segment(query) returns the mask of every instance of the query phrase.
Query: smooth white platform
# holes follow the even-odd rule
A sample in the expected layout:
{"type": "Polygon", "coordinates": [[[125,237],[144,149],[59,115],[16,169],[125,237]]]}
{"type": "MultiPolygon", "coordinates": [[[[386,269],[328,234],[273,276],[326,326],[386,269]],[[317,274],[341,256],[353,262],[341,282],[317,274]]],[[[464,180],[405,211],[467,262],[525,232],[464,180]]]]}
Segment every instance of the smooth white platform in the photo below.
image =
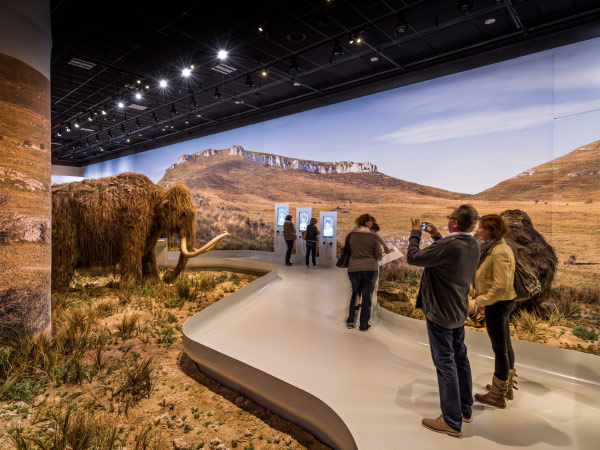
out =
{"type": "MultiPolygon", "coordinates": [[[[306,428],[330,446],[344,450],[431,449],[491,449],[513,447],[532,449],[600,449],[600,357],[521,341],[513,340],[517,363],[519,389],[506,411],[475,404],[473,424],[463,424],[463,438],[457,439],[426,430],[420,423],[423,417],[437,417],[440,413],[436,373],[431,359],[424,322],[396,315],[380,308],[374,327],[365,332],[345,327],[350,288],[346,271],[335,267],[315,270],[301,266],[285,267],[266,252],[231,252],[215,251],[189,261],[188,268],[215,268],[261,273],[261,278],[192,317],[183,326],[185,351],[209,374],[306,428]]],[[[466,330],[475,392],[483,392],[483,387],[491,380],[493,369],[492,351],[487,334],[466,330]]],[[[171,261],[163,253],[162,262],[170,265],[171,261]]]]}

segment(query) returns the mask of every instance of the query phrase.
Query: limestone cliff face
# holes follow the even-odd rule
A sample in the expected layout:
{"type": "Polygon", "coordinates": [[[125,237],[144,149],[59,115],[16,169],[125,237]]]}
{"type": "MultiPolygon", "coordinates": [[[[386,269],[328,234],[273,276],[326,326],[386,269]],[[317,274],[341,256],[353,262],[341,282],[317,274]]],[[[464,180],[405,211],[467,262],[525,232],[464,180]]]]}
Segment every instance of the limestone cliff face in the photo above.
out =
{"type": "Polygon", "coordinates": [[[377,166],[369,162],[356,163],[351,161],[331,162],[320,162],[308,160],[291,159],[277,155],[247,151],[241,146],[234,145],[231,148],[222,150],[209,149],[189,155],[182,155],[175,164],[171,165],[167,170],[171,170],[178,166],[198,159],[207,157],[226,156],[242,157],[250,161],[261,165],[300,170],[313,173],[327,174],[342,173],[358,173],[377,172],[377,166]]]}

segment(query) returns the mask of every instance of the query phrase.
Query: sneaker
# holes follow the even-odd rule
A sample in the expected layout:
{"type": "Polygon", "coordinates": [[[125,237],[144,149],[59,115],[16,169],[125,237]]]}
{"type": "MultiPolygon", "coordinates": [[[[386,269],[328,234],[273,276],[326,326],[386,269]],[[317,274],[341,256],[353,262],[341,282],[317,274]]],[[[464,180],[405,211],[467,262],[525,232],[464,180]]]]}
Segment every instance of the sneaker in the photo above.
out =
{"type": "Polygon", "coordinates": [[[469,417],[463,416],[462,421],[465,423],[472,423],[473,421],[473,417],[471,416],[469,417]]]}
{"type": "Polygon", "coordinates": [[[347,322],[347,328],[352,329],[356,327],[354,326],[356,326],[354,322],[347,322]]]}
{"type": "Polygon", "coordinates": [[[422,425],[426,428],[433,431],[440,433],[446,434],[453,437],[457,437],[457,438],[462,436],[462,432],[453,429],[446,424],[444,419],[441,414],[438,418],[432,419],[426,418],[422,420],[422,425]]]}

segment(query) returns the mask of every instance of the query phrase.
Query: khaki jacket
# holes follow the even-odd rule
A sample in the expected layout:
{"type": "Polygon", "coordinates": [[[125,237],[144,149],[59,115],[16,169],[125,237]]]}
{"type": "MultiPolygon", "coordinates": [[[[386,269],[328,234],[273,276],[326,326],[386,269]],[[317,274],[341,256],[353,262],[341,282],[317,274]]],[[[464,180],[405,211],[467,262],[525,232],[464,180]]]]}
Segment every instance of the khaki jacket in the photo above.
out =
{"type": "Polygon", "coordinates": [[[284,234],[284,240],[288,241],[291,240],[295,240],[296,238],[296,230],[294,225],[291,221],[287,220],[284,223],[283,236],[284,234]]]}
{"type": "Polygon", "coordinates": [[[506,243],[503,237],[488,253],[484,259],[479,265],[475,273],[475,287],[477,298],[482,306],[486,306],[491,305],[499,301],[512,300],[517,297],[514,287],[515,260],[513,251],[506,243]]]}

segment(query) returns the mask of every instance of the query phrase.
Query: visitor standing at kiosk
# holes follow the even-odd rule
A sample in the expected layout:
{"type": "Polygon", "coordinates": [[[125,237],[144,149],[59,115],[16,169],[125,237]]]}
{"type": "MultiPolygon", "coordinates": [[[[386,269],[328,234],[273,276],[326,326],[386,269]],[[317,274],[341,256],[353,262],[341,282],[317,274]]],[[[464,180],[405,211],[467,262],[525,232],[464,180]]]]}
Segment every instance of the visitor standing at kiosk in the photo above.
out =
{"type": "Polygon", "coordinates": [[[310,223],[307,227],[305,232],[306,250],[306,267],[309,268],[309,257],[312,253],[312,262],[313,268],[316,268],[316,252],[318,240],[318,237],[320,233],[318,227],[316,226],[317,222],[318,222],[316,218],[311,218],[310,223]]]}
{"type": "Polygon", "coordinates": [[[285,260],[286,266],[291,266],[293,265],[290,260],[293,248],[294,242],[296,238],[296,230],[294,225],[292,221],[292,215],[287,215],[285,219],[284,226],[283,235],[286,242],[287,248],[286,256],[285,260]]]}
{"type": "Polygon", "coordinates": [[[456,437],[462,436],[462,421],[471,422],[473,400],[471,371],[464,339],[465,335],[464,326],[468,311],[468,294],[479,260],[480,252],[478,243],[470,234],[477,220],[477,211],[470,205],[462,205],[448,216],[448,229],[450,233],[443,238],[433,223],[423,223],[418,219],[411,219],[412,228],[407,253],[407,262],[412,265],[424,267],[418,294],[416,307],[422,309],[425,315],[429,341],[433,362],[436,367],[442,415],[435,419],[426,418],[422,420],[422,425],[430,430],[456,437]],[[420,250],[422,230],[427,231],[434,239],[433,245],[420,250]]]}

